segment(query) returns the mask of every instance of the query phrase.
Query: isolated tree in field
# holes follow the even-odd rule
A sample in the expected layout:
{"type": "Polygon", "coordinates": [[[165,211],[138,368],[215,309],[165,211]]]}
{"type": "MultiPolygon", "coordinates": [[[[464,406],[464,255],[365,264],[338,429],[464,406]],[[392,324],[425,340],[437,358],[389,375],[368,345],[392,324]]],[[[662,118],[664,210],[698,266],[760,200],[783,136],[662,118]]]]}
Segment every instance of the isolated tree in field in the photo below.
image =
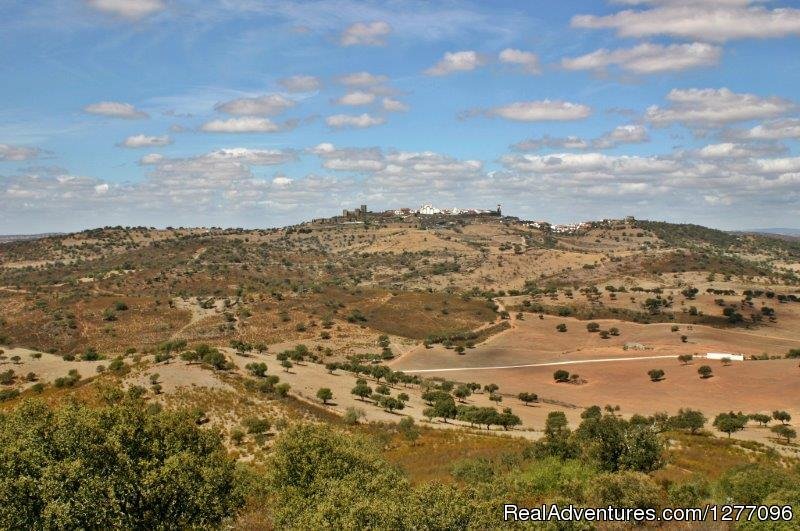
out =
{"type": "Polygon", "coordinates": [[[557,370],[553,373],[553,377],[555,381],[560,383],[567,382],[569,381],[569,377],[570,375],[568,371],[562,369],[558,370],[557,370]]]}
{"type": "Polygon", "coordinates": [[[700,376],[702,379],[706,379],[712,376],[713,372],[712,368],[708,365],[704,365],[699,367],[697,371],[700,376]]]}
{"type": "Polygon", "coordinates": [[[496,384],[492,383],[485,386],[484,387],[484,391],[490,394],[495,392],[499,390],[499,386],[496,384]]]}
{"type": "Polygon", "coordinates": [[[291,368],[293,367],[293,363],[290,360],[286,359],[281,361],[281,365],[284,369],[284,373],[285,372],[289,373],[291,368]]]}
{"type": "Polygon", "coordinates": [[[353,407],[352,406],[347,408],[343,417],[343,421],[348,425],[354,425],[359,423],[359,419],[365,417],[365,413],[362,409],[353,407]]]}
{"type": "Polygon", "coordinates": [[[678,360],[684,365],[686,365],[693,360],[693,355],[691,354],[682,354],[678,356],[678,360]]]}
{"type": "Polygon", "coordinates": [[[409,417],[404,417],[398,424],[398,428],[401,434],[414,446],[417,439],[419,438],[420,434],[419,428],[416,425],[413,418],[409,417]]]}
{"type": "Polygon", "coordinates": [[[461,402],[464,402],[465,399],[472,394],[471,390],[465,385],[460,385],[453,391],[453,395],[461,402]]]}
{"type": "Polygon", "coordinates": [[[447,423],[447,418],[455,418],[457,411],[454,399],[449,395],[446,397],[442,397],[435,402],[432,409],[435,417],[442,418],[443,422],[447,423]]]}
{"type": "Polygon", "coordinates": [[[660,313],[660,309],[664,304],[664,300],[659,298],[648,298],[644,303],[644,307],[653,315],[660,313]]]}
{"type": "Polygon", "coordinates": [[[505,408],[502,413],[500,413],[496,422],[506,430],[515,426],[522,424],[521,420],[518,416],[514,414],[510,408],[505,408]]]}
{"type": "Polygon", "coordinates": [[[523,392],[518,395],[519,400],[523,402],[526,406],[527,405],[533,402],[538,402],[538,395],[535,393],[523,392]]]}
{"type": "Polygon", "coordinates": [[[394,397],[388,396],[381,396],[377,401],[379,405],[389,412],[393,412],[395,410],[401,410],[405,408],[405,404],[401,401],[394,397]]]}
{"type": "Polygon", "coordinates": [[[205,345],[201,345],[197,347],[196,351],[199,355],[199,359],[205,364],[209,365],[219,370],[225,369],[227,366],[227,361],[225,357],[218,349],[205,345]]]}
{"type": "Polygon", "coordinates": [[[728,434],[729,439],[731,434],[737,431],[743,430],[746,424],[748,419],[746,415],[731,413],[722,413],[717,416],[712,425],[718,429],[718,430],[728,434]]]}
{"type": "Polygon", "coordinates": [[[363,401],[372,394],[372,388],[364,382],[360,382],[351,390],[351,394],[352,394],[358,397],[363,401]]]}
{"type": "Polygon", "coordinates": [[[690,409],[680,409],[677,415],[671,418],[669,422],[672,427],[676,429],[686,429],[690,430],[691,434],[696,434],[697,431],[703,428],[707,420],[703,413],[699,411],[690,409]]]}
{"type": "Polygon", "coordinates": [[[787,424],[792,418],[790,414],[785,411],[777,410],[772,413],[772,418],[783,423],[783,424],[787,424]]]}
{"type": "Polygon", "coordinates": [[[790,444],[791,439],[796,438],[797,434],[794,429],[786,425],[780,424],[782,425],[772,426],[771,431],[777,435],[777,436],[786,440],[786,444],[790,444]]]}
{"type": "Polygon", "coordinates": [[[373,367],[371,371],[371,374],[379,383],[382,378],[386,378],[392,372],[390,368],[386,366],[382,365],[378,365],[373,367]]]}
{"type": "Polygon", "coordinates": [[[558,332],[566,332],[567,330],[567,326],[565,323],[561,323],[557,325],[556,328],[558,332]]]}
{"type": "Polygon", "coordinates": [[[565,413],[561,411],[553,411],[548,414],[545,425],[545,434],[558,434],[567,430],[568,422],[565,413]]]}
{"type": "Polygon", "coordinates": [[[765,426],[769,423],[772,418],[770,415],[759,413],[749,415],[749,418],[754,421],[757,422],[763,426],[765,426]]]}
{"type": "Polygon", "coordinates": [[[323,404],[327,404],[327,402],[333,398],[333,394],[330,388],[321,388],[317,391],[316,395],[318,399],[322,400],[323,404]]]}
{"type": "Polygon", "coordinates": [[[489,398],[489,400],[498,403],[502,401],[503,400],[502,396],[498,393],[490,393],[489,398]]]}
{"type": "Polygon", "coordinates": [[[693,300],[699,291],[698,288],[693,287],[689,287],[681,291],[682,295],[687,299],[689,300],[693,300]]]}
{"type": "Polygon", "coordinates": [[[586,325],[586,327],[588,332],[593,333],[598,332],[600,329],[600,325],[595,322],[591,322],[586,325]]]}
{"type": "Polygon", "coordinates": [[[615,336],[619,336],[620,334],[620,330],[616,327],[610,327],[608,331],[610,335],[615,336]]]}
{"type": "Polygon", "coordinates": [[[250,363],[244,367],[250,372],[250,374],[256,377],[264,377],[267,371],[267,367],[266,363],[260,362],[250,363]]]}
{"type": "Polygon", "coordinates": [[[435,389],[430,389],[423,392],[421,397],[427,404],[431,406],[439,399],[448,397],[450,395],[446,392],[441,390],[435,389]]]}
{"type": "Polygon", "coordinates": [[[664,371],[660,369],[652,369],[647,373],[652,382],[657,382],[663,379],[665,375],[664,371]]]}

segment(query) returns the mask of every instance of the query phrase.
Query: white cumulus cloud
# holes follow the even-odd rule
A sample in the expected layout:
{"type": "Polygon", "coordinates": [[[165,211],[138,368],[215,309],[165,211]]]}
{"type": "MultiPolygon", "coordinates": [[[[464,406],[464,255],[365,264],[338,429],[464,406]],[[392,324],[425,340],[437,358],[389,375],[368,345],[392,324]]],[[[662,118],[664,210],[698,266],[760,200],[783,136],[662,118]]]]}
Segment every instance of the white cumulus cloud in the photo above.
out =
{"type": "Polygon", "coordinates": [[[279,94],[269,94],[250,98],[241,98],[218,104],[215,107],[216,110],[232,115],[247,116],[270,116],[279,114],[292,107],[295,106],[296,102],[279,94]]]}
{"type": "Polygon", "coordinates": [[[83,109],[86,113],[124,119],[137,119],[148,118],[148,114],[135,108],[132,104],[122,102],[102,101],[85,106],[83,109]]]}
{"type": "Polygon", "coordinates": [[[279,85],[287,91],[289,92],[296,93],[311,92],[319,90],[322,86],[320,79],[314,76],[306,75],[296,75],[278,80],[279,85]]]}
{"type": "Polygon", "coordinates": [[[339,83],[349,86],[368,86],[380,84],[387,81],[388,77],[384,75],[378,75],[365,71],[361,71],[343,75],[338,78],[339,83]]]}
{"type": "Polygon", "coordinates": [[[375,94],[370,92],[358,91],[353,91],[342,96],[335,101],[335,103],[340,105],[357,106],[369,105],[375,101],[375,94]]]}
{"type": "Polygon", "coordinates": [[[470,71],[485,64],[485,59],[479,55],[476,51],[466,50],[467,51],[450,52],[446,52],[441,60],[432,67],[424,71],[426,74],[432,76],[443,76],[458,72],[470,71]]]}
{"type": "Polygon", "coordinates": [[[17,146],[6,144],[0,144],[0,161],[23,161],[32,160],[40,157],[44,152],[38,147],[17,146]]]}
{"type": "Polygon", "coordinates": [[[507,48],[501,51],[498,57],[501,63],[512,64],[520,66],[523,72],[531,74],[537,74],[541,73],[540,65],[538,56],[535,53],[516,49],[507,48]]]}
{"type": "Polygon", "coordinates": [[[162,0],[87,0],[88,5],[95,9],[112,15],[134,20],[142,18],[164,10],[166,6],[162,0]]]}
{"type": "Polygon", "coordinates": [[[382,101],[382,105],[383,109],[389,112],[407,112],[410,108],[410,106],[403,102],[389,97],[385,97],[382,101]]]}
{"type": "Polygon", "coordinates": [[[752,38],[773,38],[800,34],[800,10],[792,8],[769,8],[757,5],[758,1],[717,1],[692,2],[684,1],[646,2],[654,6],[641,10],[628,9],[606,16],[578,15],[571,19],[572,27],[616,30],[620,37],[646,37],[660,35],[707,41],[722,42],[733,39],[752,38]]]}
{"type": "Polygon", "coordinates": [[[604,70],[610,66],[614,66],[639,74],[646,74],[687,69],[718,64],[721,54],[721,47],[704,43],[674,44],[666,46],[648,43],[644,43],[630,48],[613,50],[601,49],[585,55],[573,58],[563,58],[561,65],[568,70],[604,70]]]}
{"type": "Polygon", "coordinates": [[[673,123],[680,123],[696,126],[713,126],[740,121],[775,117],[788,111],[794,107],[792,103],[779,98],[763,98],[753,94],[733,92],[725,87],[718,89],[672,89],[666,97],[672,103],[666,107],[652,106],[647,109],[645,116],[652,124],[661,126],[673,123]]]}
{"type": "Polygon", "coordinates": [[[385,40],[392,30],[391,26],[387,22],[381,21],[367,22],[361,22],[355,23],[348,27],[342,34],[340,38],[340,44],[344,46],[362,45],[375,46],[381,46],[386,44],[385,40]]]}
{"type": "Polygon", "coordinates": [[[119,144],[122,147],[133,148],[156,147],[161,147],[169,145],[174,141],[167,135],[161,136],[150,136],[142,134],[127,137],[124,141],[119,144]]]}
{"type": "Polygon", "coordinates": [[[588,117],[591,113],[591,108],[586,105],[563,101],[546,99],[538,101],[517,102],[489,109],[487,114],[515,121],[523,121],[527,122],[544,121],[576,120],[588,117]]]}
{"type": "Polygon", "coordinates": [[[648,134],[644,126],[637,124],[627,124],[616,127],[611,131],[602,135],[591,143],[595,149],[607,149],[615,147],[622,144],[629,144],[642,143],[649,140],[648,134]]]}
{"type": "Polygon", "coordinates": [[[334,128],[366,128],[383,124],[385,123],[385,118],[373,116],[367,113],[363,113],[359,115],[353,115],[339,114],[330,116],[326,118],[326,124],[334,128]]]}
{"type": "Polygon", "coordinates": [[[223,120],[218,119],[210,121],[201,126],[201,130],[205,132],[222,133],[268,133],[277,132],[281,130],[280,126],[268,118],[251,117],[245,116],[246,117],[234,118],[223,120]]]}

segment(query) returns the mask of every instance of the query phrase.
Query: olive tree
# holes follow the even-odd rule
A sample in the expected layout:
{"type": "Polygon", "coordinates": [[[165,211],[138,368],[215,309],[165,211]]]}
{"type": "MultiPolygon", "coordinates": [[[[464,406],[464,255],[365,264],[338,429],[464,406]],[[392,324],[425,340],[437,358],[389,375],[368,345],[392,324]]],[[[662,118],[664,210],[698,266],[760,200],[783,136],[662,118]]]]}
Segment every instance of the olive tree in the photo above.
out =
{"type": "Polygon", "coordinates": [[[227,456],[220,433],[212,429],[200,429],[189,412],[167,412],[147,407],[139,398],[118,398],[116,403],[99,408],[92,408],[73,402],[55,409],[40,401],[26,401],[7,414],[0,416],[0,529],[56,528],[110,528],[145,529],[218,527],[243,504],[234,460],[227,456]]]}

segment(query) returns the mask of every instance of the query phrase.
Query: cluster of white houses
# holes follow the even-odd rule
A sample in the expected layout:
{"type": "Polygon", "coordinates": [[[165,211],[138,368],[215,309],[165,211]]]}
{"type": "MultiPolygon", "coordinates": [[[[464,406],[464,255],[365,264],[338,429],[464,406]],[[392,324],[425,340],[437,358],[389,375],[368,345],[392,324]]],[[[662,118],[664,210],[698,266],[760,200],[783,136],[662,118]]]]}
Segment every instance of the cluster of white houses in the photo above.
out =
{"type": "Polygon", "coordinates": [[[459,215],[492,215],[501,216],[501,205],[498,204],[496,210],[476,209],[464,209],[456,207],[450,208],[439,208],[429,204],[423,204],[419,209],[415,210],[403,208],[392,211],[396,215],[450,215],[454,216],[459,215]]]}
{"type": "Polygon", "coordinates": [[[465,208],[439,208],[429,204],[424,204],[417,209],[406,208],[394,209],[377,212],[369,211],[366,205],[361,205],[357,208],[352,210],[344,209],[341,215],[330,218],[319,218],[311,221],[317,223],[335,222],[342,223],[362,223],[372,219],[398,217],[425,216],[494,216],[498,217],[502,216],[501,211],[501,205],[497,205],[496,210],[465,208]]]}

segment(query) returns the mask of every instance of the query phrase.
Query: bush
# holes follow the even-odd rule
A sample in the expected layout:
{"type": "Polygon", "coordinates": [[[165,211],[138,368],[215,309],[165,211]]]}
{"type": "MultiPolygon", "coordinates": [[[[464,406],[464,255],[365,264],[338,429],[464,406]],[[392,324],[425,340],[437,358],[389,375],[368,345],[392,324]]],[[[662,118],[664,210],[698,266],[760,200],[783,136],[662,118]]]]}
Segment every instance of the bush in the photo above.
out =
{"type": "Polygon", "coordinates": [[[487,458],[470,458],[457,461],[452,465],[450,473],[456,479],[468,483],[486,482],[491,481],[494,476],[494,469],[492,464],[487,458]]]}
{"type": "Polygon", "coordinates": [[[88,347],[81,356],[82,361],[96,361],[102,359],[101,357],[94,347],[88,347]]]}
{"type": "Polygon", "coordinates": [[[591,499],[598,506],[605,506],[609,505],[620,507],[646,509],[650,508],[655,509],[659,508],[662,503],[661,492],[657,484],[648,475],[638,472],[627,471],[611,474],[601,474],[594,478],[590,484],[591,499]]]}
{"type": "Polygon", "coordinates": [[[557,370],[553,373],[553,377],[556,382],[565,382],[569,381],[569,377],[570,375],[568,371],[561,369],[557,370]]]}
{"type": "Polygon", "coordinates": [[[266,419],[255,417],[247,417],[242,421],[242,425],[247,429],[247,433],[252,434],[257,434],[264,433],[268,432],[272,424],[266,419]]]}
{"type": "Polygon", "coordinates": [[[157,529],[172,526],[179,528],[218,527],[244,503],[238,484],[234,460],[227,456],[218,433],[200,428],[184,413],[163,412],[133,400],[95,410],[73,402],[54,410],[40,401],[27,401],[0,420],[0,529],[54,528],[144,528],[157,529]],[[136,432],[136,437],[119,435],[136,432]]]}
{"type": "Polygon", "coordinates": [[[707,365],[704,365],[699,367],[697,371],[701,378],[705,379],[710,377],[713,375],[713,371],[711,367],[707,365]]]}
{"type": "Polygon", "coordinates": [[[0,389],[0,402],[10,400],[19,396],[19,391],[15,389],[0,389]]]}
{"type": "Polygon", "coordinates": [[[365,417],[365,413],[362,409],[353,407],[348,407],[345,412],[343,419],[344,423],[348,425],[353,425],[357,424],[361,418],[365,417]]]}
{"type": "Polygon", "coordinates": [[[13,370],[9,369],[0,373],[0,385],[10,385],[14,382],[15,374],[13,370]]]}

